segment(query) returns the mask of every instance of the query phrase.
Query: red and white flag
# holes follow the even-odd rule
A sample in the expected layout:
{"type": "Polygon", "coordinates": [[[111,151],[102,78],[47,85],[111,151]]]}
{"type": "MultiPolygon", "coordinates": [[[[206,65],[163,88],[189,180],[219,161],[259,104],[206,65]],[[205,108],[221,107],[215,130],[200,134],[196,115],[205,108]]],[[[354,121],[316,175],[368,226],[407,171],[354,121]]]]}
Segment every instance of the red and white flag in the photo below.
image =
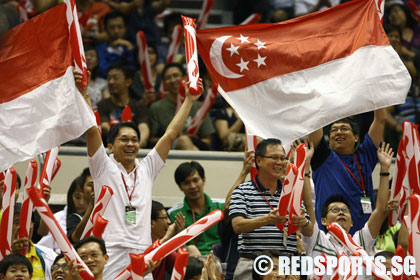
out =
{"type": "Polygon", "coordinates": [[[80,136],[89,128],[95,125],[95,120],[91,111],[76,88],[73,75],[73,60],[75,55],[70,44],[69,26],[66,17],[66,5],[61,4],[19,25],[0,37],[0,82],[2,89],[0,95],[0,170],[4,170],[17,162],[29,159],[54,147],[80,136]]]}
{"type": "Polygon", "coordinates": [[[379,20],[374,0],[354,0],[326,10],[274,24],[259,24],[229,27],[197,31],[197,47],[214,81],[219,83],[219,91],[235,110],[246,125],[249,134],[266,138],[275,137],[287,144],[338,119],[348,116],[404,102],[411,82],[410,75],[396,52],[392,48],[379,20]]]}
{"type": "Polygon", "coordinates": [[[16,185],[17,177],[15,169],[12,167],[7,170],[5,177],[5,181],[3,189],[0,222],[0,261],[13,251],[11,249],[12,245],[12,235],[13,219],[15,203],[15,199],[16,185]]]}

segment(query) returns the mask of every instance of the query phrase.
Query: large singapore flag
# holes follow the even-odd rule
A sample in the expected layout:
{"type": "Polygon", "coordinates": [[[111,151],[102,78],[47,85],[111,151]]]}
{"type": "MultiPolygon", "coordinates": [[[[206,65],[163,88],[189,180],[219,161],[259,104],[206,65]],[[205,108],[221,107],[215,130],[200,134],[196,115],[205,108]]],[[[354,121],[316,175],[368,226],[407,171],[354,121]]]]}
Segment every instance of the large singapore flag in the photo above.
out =
{"type": "Polygon", "coordinates": [[[404,102],[411,80],[407,70],[397,54],[392,48],[384,32],[373,0],[354,0],[323,11],[275,24],[258,24],[197,31],[197,40],[198,50],[212,77],[219,85],[219,91],[237,112],[244,122],[250,134],[254,134],[264,138],[275,137],[287,143],[343,117],[379,108],[404,102]]]}
{"type": "Polygon", "coordinates": [[[70,42],[69,25],[66,16],[66,4],[61,4],[22,24],[0,37],[0,171],[6,169],[15,163],[35,156],[81,135],[90,127],[95,125],[95,118],[75,86],[72,70],[74,57],[70,42]]]}

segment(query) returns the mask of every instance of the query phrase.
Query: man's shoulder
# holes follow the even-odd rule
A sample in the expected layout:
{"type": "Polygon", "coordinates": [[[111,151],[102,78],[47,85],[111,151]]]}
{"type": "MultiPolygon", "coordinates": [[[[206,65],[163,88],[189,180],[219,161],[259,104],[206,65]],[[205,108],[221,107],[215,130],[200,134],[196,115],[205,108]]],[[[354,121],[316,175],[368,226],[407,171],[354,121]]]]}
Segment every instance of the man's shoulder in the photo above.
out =
{"type": "Polygon", "coordinates": [[[182,211],[184,207],[184,201],[181,202],[172,207],[167,211],[168,213],[171,217],[176,215],[177,213],[182,211]]]}
{"type": "Polygon", "coordinates": [[[252,189],[253,191],[255,188],[253,184],[253,181],[251,180],[248,181],[238,185],[236,188],[237,189],[248,190],[252,189]]]}

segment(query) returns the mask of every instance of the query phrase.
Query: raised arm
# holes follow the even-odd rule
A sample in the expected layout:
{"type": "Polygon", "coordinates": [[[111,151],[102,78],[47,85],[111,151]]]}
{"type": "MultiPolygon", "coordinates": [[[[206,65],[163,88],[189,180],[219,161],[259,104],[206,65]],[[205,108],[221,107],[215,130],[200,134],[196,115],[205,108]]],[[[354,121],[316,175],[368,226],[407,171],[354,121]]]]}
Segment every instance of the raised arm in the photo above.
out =
{"type": "MultiPolygon", "coordinates": [[[[86,131],[87,144],[87,148],[88,156],[91,157],[93,156],[102,144],[102,139],[97,127],[93,126],[86,131]]],[[[88,91],[88,87],[84,88],[86,89],[82,89],[77,85],[79,85],[82,79],[82,75],[76,71],[74,71],[74,76],[76,83],[76,85],[85,100],[92,110],[92,106],[89,93],[88,91]]]]}
{"type": "Polygon", "coordinates": [[[224,221],[226,224],[229,218],[229,207],[232,194],[234,190],[238,185],[243,183],[245,180],[251,169],[252,164],[254,160],[254,158],[255,152],[250,150],[245,153],[245,155],[243,163],[243,167],[238,177],[231,188],[230,189],[225,199],[224,212],[225,216],[224,221]]]}
{"type": "MultiPolygon", "coordinates": [[[[188,82],[186,85],[186,97],[184,102],[177,113],[172,120],[168,126],[163,136],[157,141],[155,148],[158,153],[164,162],[165,161],[174,141],[178,136],[184,126],[185,122],[188,117],[190,113],[191,108],[195,101],[197,101],[200,95],[193,95],[189,93],[188,88],[188,82]]],[[[202,81],[200,77],[199,82],[199,86],[202,87],[202,81]]]]}
{"type": "Polygon", "coordinates": [[[379,147],[377,152],[378,158],[380,165],[380,179],[375,210],[373,212],[369,218],[367,223],[372,237],[376,238],[378,234],[384,220],[388,214],[389,185],[389,172],[392,160],[393,153],[391,148],[390,148],[389,144],[382,143],[381,147],[379,147]]]}
{"type": "Polygon", "coordinates": [[[369,129],[368,133],[373,142],[377,148],[378,148],[382,139],[384,131],[384,127],[386,122],[387,115],[386,108],[382,108],[374,111],[374,119],[369,129]]]}
{"type": "Polygon", "coordinates": [[[311,133],[308,137],[308,141],[311,143],[313,143],[314,149],[316,149],[320,143],[322,139],[323,135],[323,128],[321,128],[311,133]]]}

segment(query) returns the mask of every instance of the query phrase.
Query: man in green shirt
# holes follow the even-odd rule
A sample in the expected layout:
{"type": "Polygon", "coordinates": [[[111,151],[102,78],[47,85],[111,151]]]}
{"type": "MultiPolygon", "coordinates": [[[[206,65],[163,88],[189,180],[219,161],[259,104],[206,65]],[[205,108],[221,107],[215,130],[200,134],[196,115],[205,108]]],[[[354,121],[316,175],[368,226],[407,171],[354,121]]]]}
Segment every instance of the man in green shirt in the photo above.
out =
{"type": "MultiPolygon", "coordinates": [[[[169,209],[168,213],[172,222],[174,222],[177,213],[181,212],[185,217],[185,227],[189,226],[214,210],[219,209],[223,211],[224,207],[224,201],[210,198],[207,194],[204,193],[204,187],[206,180],[203,167],[196,161],[180,163],[175,172],[175,180],[181,191],[185,194],[184,201],[169,209]]],[[[209,254],[212,249],[213,244],[220,242],[217,225],[215,225],[209,229],[188,243],[188,245],[196,245],[203,255],[209,254]]]]}

